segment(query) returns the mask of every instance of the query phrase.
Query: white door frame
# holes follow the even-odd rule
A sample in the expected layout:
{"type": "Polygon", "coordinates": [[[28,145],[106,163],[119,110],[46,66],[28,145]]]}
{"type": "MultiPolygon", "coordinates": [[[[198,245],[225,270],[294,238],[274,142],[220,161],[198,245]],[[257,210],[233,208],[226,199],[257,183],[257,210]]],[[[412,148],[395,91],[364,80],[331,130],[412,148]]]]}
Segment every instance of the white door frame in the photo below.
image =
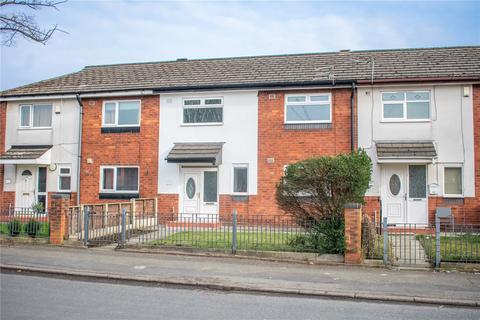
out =
{"type": "Polygon", "coordinates": [[[179,214],[187,214],[185,211],[185,197],[187,179],[186,178],[189,174],[197,177],[196,186],[196,193],[195,197],[198,202],[198,209],[196,213],[203,216],[212,215],[219,215],[219,172],[218,167],[189,166],[188,166],[181,166],[179,169],[179,177],[180,175],[179,184],[179,214]],[[208,171],[212,171],[217,172],[217,197],[216,202],[203,202],[204,184],[204,173],[208,171]]]}
{"type": "Polygon", "coordinates": [[[16,170],[16,185],[15,192],[16,190],[15,205],[16,208],[29,208],[37,201],[37,197],[36,191],[38,183],[37,179],[38,175],[38,171],[35,166],[27,165],[17,165],[16,170]],[[29,183],[32,184],[31,190],[27,191],[23,189],[23,181],[28,178],[23,178],[22,174],[25,170],[29,170],[31,174],[29,183]],[[27,200],[22,197],[29,196],[31,200],[27,200]],[[25,203],[25,201],[30,202],[32,203],[25,203]]]}
{"type": "Polygon", "coordinates": [[[400,221],[393,219],[389,219],[389,223],[393,220],[392,224],[398,224],[409,223],[421,225],[428,225],[428,168],[426,164],[422,163],[418,164],[414,163],[409,164],[401,163],[396,163],[394,164],[381,164],[381,182],[380,191],[382,203],[382,215],[388,217],[387,209],[391,195],[389,188],[389,182],[390,178],[393,174],[392,172],[397,171],[401,176],[401,182],[402,186],[400,192],[395,201],[399,201],[402,197],[402,217],[399,217],[400,221]],[[424,202],[425,210],[424,208],[423,217],[417,214],[413,216],[414,212],[411,212],[415,209],[412,204],[418,200],[409,197],[409,185],[410,181],[409,170],[409,165],[418,165],[425,166],[426,177],[425,186],[426,190],[425,191],[426,196],[424,202]]]}

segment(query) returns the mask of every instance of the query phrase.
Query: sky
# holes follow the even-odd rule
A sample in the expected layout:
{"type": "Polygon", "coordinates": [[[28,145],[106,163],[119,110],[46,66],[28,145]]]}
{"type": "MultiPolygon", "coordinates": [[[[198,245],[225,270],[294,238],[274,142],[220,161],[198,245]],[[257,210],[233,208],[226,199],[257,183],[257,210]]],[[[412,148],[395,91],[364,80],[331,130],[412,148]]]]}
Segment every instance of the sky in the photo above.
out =
{"type": "Polygon", "coordinates": [[[335,51],[343,49],[359,50],[374,49],[472,45],[480,45],[480,1],[332,1],[148,1],[118,0],[92,1],[71,0],[58,6],[59,11],[48,9],[32,12],[43,27],[57,26],[66,32],[57,32],[47,44],[43,45],[19,38],[14,46],[0,48],[0,89],[3,90],[77,71],[88,65],[174,60],[178,58],[205,58],[335,51]]]}

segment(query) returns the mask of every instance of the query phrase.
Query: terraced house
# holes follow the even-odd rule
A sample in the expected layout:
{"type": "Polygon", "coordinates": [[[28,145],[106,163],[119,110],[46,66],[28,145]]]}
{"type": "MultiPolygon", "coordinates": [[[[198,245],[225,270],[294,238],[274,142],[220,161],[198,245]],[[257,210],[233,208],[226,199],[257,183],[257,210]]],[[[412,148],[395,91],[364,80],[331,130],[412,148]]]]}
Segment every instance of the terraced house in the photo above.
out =
{"type": "Polygon", "coordinates": [[[436,207],[452,207],[456,219],[471,223],[480,221],[480,47],[443,48],[358,51],[193,60],[89,66],[78,72],[1,92],[0,150],[1,208],[28,207],[33,203],[43,202],[48,209],[49,194],[62,192],[71,194],[71,203],[92,203],[126,200],[139,197],[158,197],[159,213],[228,215],[235,207],[243,215],[279,213],[275,198],[275,187],[289,163],[310,157],[346,153],[357,148],[366,149],[374,162],[373,175],[364,210],[373,216],[387,215],[392,223],[431,224],[436,207]]]}

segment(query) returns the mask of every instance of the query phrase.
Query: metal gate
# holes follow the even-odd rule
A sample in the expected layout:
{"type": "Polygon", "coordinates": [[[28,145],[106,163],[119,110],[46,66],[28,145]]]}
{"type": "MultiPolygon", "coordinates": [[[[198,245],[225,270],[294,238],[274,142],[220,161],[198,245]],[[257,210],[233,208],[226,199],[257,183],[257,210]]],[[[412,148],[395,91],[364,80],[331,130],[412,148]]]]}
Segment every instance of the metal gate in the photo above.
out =
{"type": "Polygon", "coordinates": [[[125,244],[127,233],[127,223],[132,220],[127,213],[125,208],[123,208],[122,213],[96,212],[87,207],[85,207],[83,211],[79,210],[71,210],[68,215],[69,236],[75,237],[78,240],[83,241],[85,246],[98,246],[116,244],[120,246],[125,244]]]}

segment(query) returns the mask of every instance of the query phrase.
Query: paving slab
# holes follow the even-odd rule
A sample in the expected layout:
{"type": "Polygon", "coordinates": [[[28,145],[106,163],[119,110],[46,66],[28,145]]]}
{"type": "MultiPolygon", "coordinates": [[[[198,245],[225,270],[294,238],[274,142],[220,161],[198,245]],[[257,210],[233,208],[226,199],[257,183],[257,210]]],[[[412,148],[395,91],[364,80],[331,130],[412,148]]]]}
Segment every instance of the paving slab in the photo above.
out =
{"type": "Polygon", "coordinates": [[[274,289],[292,292],[321,292],[351,295],[359,297],[378,296],[388,298],[389,296],[402,297],[409,301],[429,301],[433,300],[444,301],[463,301],[476,302],[480,301],[480,274],[476,273],[399,270],[336,265],[312,265],[231,258],[187,256],[125,252],[101,248],[71,248],[47,246],[2,246],[0,250],[0,264],[59,270],[67,270],[78,273],[82,272],[114,275],[125,278],[134,277],[141,279],[169,279],[216,286],[230,286],[234,291],[241,287],[262,290],[274,289]]]}

